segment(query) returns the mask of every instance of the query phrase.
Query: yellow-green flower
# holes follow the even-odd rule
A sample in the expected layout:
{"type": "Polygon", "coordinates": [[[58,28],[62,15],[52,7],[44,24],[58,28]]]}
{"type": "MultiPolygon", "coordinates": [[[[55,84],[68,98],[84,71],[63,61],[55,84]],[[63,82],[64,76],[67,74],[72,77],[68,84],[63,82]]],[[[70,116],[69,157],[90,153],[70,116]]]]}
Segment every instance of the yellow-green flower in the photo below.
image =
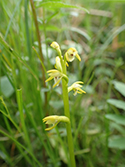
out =
{"type": "Polygon", "coordinates": [[[60,47],[58,43],[54,41],[53,41],[50,46],[55,49],[60,49],[60,47]]]}
{"type": "Polygon", "coordinates": [[[47,131],[52,130],[54,127],[55,129],[55,127],[59,122],[63,122],[70,123],[70,121],[68,117],[64,116],[63,116],[51,115],[53,116],[48,116],[43,119],[43,122],[46,122],[44,123],[49,125],[52,124],[52,126],[48,128],[44,129],[47,131]]]}
{"type": "Polygon", "coordinates": [[[68,92],[69,92],[73,90],[74,92],[74,96],[78,94],[76,93],[82,94],[83,93],[87,93],[85,91],[81,89],[82,85],[79,85],[84,83],[82,81],[78,81],[74,83],[69,87],[68,88],[68,92]]]}
{"type": "Polygon", "coordinates": [[[59,54],[60,56],[61,54],[61,50],[59,44],[57,42],[53,41],[50,46],[56,50],[59,54]]]}
{"type": "Polygon", "coordinates": [[[67,82],[68,80],[67,76],[58,70],[54,69],[48,71],[47,72],[50,77],[44,82],[47,82],[53,79],[54,79],[54,83],[55,82],[53,86],[53,88],[56,86],[58,86],[60,81],[61,81],[61,80],[63,76],[65,80],[66,78],[67,82]]]}
{"type": "Polygon", "coordinates": [[[81,59],[79,55],[78,54],[77,50],[74,48],[69,48],[65,54],[66,59],[68,62],[72,62],[75,58],[76,57],[80,62],[81,60],[81,59]]]}
{"type": "Polygon", "coordinates": [[[58,55],[55,60],[56,60],[56,64],[55,67],[60,71],[62,71],[62,67],[61,63],[60,58],[58,55]]]}

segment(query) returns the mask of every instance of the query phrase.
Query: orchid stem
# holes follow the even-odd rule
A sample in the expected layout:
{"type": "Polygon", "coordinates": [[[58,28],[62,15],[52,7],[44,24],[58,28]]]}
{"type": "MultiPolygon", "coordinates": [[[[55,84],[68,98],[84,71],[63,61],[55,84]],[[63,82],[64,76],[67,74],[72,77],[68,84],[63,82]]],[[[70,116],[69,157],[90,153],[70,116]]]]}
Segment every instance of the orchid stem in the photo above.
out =
{"type": "MultiPolygon", "coordinates": [[[[74,153],[73,140],[71,130],[71,122],[70,124],[66,124],[67,135],[68,143],[70,158],[71,163],[70,166],[72,167],[76,167],[76,165],[74,153]]],[[[69,118],[70,121],[69,103],[68,92],[68,86],[66,81],[63,77],[62,80],[62,84],[63,94],[64,110],[65,116],[69,118]]],[[[63,64],[63,72],[66,76],[66,66],[67,65],[63,64]]]]}

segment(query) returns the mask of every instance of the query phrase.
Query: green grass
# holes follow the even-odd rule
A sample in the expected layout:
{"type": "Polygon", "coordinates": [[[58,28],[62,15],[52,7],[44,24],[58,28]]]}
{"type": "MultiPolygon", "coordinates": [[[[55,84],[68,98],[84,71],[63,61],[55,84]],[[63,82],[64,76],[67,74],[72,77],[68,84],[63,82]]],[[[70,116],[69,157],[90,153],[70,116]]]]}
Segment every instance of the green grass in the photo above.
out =
{"type": "Polygon", "coordinates": [[[41,119],[48,115],[63,115],[64,111],[62,100],[61,89],[61,84],[59,87],[52,89],[53,80],[45,85],[45,80],[47,77],[46,71],[54,68],[56,53],[50,46],[52,41],[58,41],[64,54],[69,47],[75,47],[81,57],[82,62],[75,61],[69,64],[68,70],[69,84],[71,84],[75,81],[80,80],[84,82],[84,89],[87,94],[74,96],[70,91],[69,98],[72,130],[76,161],[77,167],[85,166],[86,167],[112,167],[116,166],[120,167],[124,167],[125,162],[124,141],[122,149],[119,146],[120,142],[115,143],[114,137],[124,139],[124,124],[119,124],[117,114],[121,116],[125,114],[124,106],[120,108],[115,104],[111,104],[111,99],[116,99],[124,102],[124,95],[121,88],[114,85],[114,81],[118,81],[125,83],[125,47],[125,26],[124,21],[125,1],[97,1],[93,0],[85,1],[61,1],[53,8],[49,8],[44,2],[44,8],[38,6],[35,0],[35,7],[39,31],[40,35],[37,34],[36,25],[34,21],[34,15],[30,3],[31,1],[14,0],[10,2],[6,1],[0,1],[0,58],[0,167],[42,166],[47,167],[67,167],[69,163],[69,157],[65,124],[61,123],[54,129],[48,132],[45,131],[45,126],[41,119]],[[88,15],[84,10],[85,7],[90,13],[88,15]],[[40,37],[41,45],[39,42],[38,37],[40,37]],[[59,5],[63,3],[63,8],[59,5]],[[40,53],[40,44],[42,52],[40,53]],[[76,6],[77,10],[74,9],[76,6]]]}

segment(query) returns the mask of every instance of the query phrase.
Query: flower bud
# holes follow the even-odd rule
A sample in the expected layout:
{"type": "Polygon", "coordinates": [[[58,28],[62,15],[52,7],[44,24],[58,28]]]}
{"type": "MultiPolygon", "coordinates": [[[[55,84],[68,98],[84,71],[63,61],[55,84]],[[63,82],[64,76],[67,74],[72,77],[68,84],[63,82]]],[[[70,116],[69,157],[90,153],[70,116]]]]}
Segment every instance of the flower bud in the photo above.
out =
{"type": "Polygon", "coordinates": [[[58,43],[54,41],[55,42],[52,42],[50,46],[56,50],[59,56],[61,56],[61,51],[60,47],[58,43]]]}
{"type": "Polygon", "coordinates": [[[59,71],[63,71],[62,70],[61,62],[59,56],[57,56],[56,59],[56,67],[59,71]]]}
{"type": "Polygon", "coordinates": [[[55,42],[52,42],[50,46],[55,49],[60,49],[60,47],[58,43],[54,41],[55,42]]]}

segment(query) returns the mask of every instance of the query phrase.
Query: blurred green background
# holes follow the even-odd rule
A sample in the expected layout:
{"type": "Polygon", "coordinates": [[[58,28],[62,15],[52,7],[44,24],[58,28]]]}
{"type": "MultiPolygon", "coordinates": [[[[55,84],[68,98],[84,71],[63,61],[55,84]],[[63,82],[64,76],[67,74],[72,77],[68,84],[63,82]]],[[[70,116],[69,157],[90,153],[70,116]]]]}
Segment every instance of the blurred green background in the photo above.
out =
{"type": "Polygon", "coordinates": [[[47,115],[63,115],[63,106],[61,85],[53,89],[52,87],[53,83],[52,81],[46,84],[44,80],[48,78],[46,71],[54,68],[56,53],[50,46],[52,41],[57,41],[59,44],[63,53],[70,47],[75,47],[81,57],[82,62],[75,61],[69,64],[68,71],[69,85],[78,80],[85,82],[83,88],[87,94],[74,96],[72,92],[69,93],[71,120],[72,130],[76,161],[77,167],[125,167],[125,73],[125,0],[121,0],[117,1],[113,0],[76,0],[61,1],[34,0],[35,13],[31,5],[33,0],[1,0],[0,3],[0,95],[0,167],[35,167],[39,166],[48,167],[68,167],[68,150],[65,126],[62,122],[54,129],[46,134],[45,130],[45,126],[41,120],[47,115]],[[89,12],[89,15],[84,9],[85,7],[89,12]]]}

